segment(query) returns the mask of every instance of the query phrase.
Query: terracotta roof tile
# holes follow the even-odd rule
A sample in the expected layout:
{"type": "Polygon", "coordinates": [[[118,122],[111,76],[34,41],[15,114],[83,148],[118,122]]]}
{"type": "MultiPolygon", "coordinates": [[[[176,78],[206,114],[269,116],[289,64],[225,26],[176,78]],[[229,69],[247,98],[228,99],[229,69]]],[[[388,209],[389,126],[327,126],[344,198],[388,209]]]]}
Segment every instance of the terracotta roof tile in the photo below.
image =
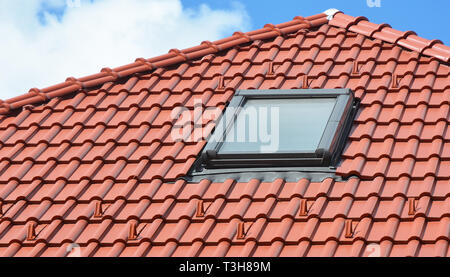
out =
{"type": "MultiPolygon", "coordinates": [[[[386,24],[373,24],[363,17],[354,17],[338,12],[330,21],[322,14],[292,21],[243,34],[235,33],[233,37],[148,59],[138,59],[135,63],[78,79],[70,78],[64,83],[16,97],[0,104],[0,252],[2,256],[258,256],[449,256],[449,241],[450,211],[449,92],[448,82],[450,49],[439,41],[421,39],[413,32],[396,31],[386,24]],[[272,182],[229,180],[214,183],[207,179],[195,184],[178,179],[187,173],[206,142],[204,137],[186,142],[178,141],[170,135],[173,125],[184,124],[175,117],[186,106],[192,115],[196,99],[201,99],[204,108],[215,107],[222,111],[237,89],[286,89],[303,88],[351,88],[362,103],[352,127],[337,172],[343,180],[328,178],[319,183],[303,178],[293,182],[279,178],[272,182]],[[197,215],[198,201],[203,201],[204,214],[197,215]],[[76,243],[81,247],[74,250],[70,243],[76,243]]],[[[206,127],[208,135],[214,125],[214,119],[195,122],[206,127]]]]}

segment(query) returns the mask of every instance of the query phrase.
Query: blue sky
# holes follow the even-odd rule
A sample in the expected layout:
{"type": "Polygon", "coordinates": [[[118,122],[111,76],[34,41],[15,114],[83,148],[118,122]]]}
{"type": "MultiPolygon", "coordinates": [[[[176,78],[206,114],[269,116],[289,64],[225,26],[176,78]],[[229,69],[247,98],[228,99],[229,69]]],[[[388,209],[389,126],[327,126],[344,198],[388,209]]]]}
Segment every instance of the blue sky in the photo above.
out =
{"type": "MultiPolygon", "coordinates": [[[[393,28],[404,31],[410,30],[415,31],[418,35],[428,39],[439,39],[447,45],[450,45],[450,21],[449,17],[450,7],[450,0],[379,0],[380,6],[376,8],[377,0],[343,0],[339,1],[325,0],[247,0],[241,1],[250,17],[253,28],[259,28],[268,23],[276,24],[288,21],[297,15],[306,16],[317,14],[322,12],[330,8],[335,8],[353,16],[366,16],[371,22],[378,23],[389,23],[393,28]],[[368,2],[373,3],[373,7],[369,7],[368,2]]],[[[206,3],[213,8],[229,8],[232,2],[220,0],[206,0],[202,1],[194,0],[181,0],[188,7],[195,7],[199,2],[206,3]]]]}
{"type": "Polygon", "coordinates": [[[182,49],[196,45],[205,40],[214,41],[230,35],[236,31],[248,31],[261,28],[267,23],[276,24],[292,20],[296,15],[307,16],[317,14],[331,8],[336,8],[347,14],[355,16],[365,15],[370,21],[377,23],[388,23],[394,28],[402,31],[413,30],[420,36],[429,39],[439,39],[450,46],[450,38],[448,14],[450,6],[450,0],[345,0],[340,1],[322,0],[236,0],[232,1],[218,0],[0,0],[0,36],[7,39],[0,43],[0,99],[6,99],[26,93],[32,87],[43,88],[62,82],[68,77],[81,77],[99,72],[104,66],[112,68],[133,62],[138,56],[147,58],[166,53],[169,49],[176,48],[182,49]]]}

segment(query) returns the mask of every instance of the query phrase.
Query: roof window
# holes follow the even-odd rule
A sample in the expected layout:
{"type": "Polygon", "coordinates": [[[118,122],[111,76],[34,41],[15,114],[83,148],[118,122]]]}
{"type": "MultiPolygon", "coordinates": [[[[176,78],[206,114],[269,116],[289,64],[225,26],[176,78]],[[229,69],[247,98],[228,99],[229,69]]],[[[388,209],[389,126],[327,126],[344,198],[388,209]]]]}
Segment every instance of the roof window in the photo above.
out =
{"type": "Polygon", "coordinates": [[[272,168],[295,167],[299,170],[310,167],[332,167],[336,165],[345,142],[358,104],[353,95],[352,91],[348,89],[297,89],[293,90],[238,90],[221,117],[213,133],[194,166],[192,174],[204,172],[213,169],[230,169],[246,171],[252,168],[272,168]]]}

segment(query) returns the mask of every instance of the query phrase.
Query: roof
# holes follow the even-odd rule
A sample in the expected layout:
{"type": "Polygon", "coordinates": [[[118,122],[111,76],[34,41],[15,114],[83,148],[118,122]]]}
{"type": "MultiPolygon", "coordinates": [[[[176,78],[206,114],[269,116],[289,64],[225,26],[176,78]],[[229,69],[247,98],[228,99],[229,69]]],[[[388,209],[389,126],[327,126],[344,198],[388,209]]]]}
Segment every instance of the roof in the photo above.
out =
{"type": "MultiPolygon", "coordinates": [[[[231,37],[184,50],[172,50],[166,55],[149,59],[139,59],[134,63],[80,79],[70,78],[64,83],[43,90],[33,89],[27,94],[2,102],[0,110],[0,238],[0,256],[74,256],[74,246],[82,256],[366,256],[374,254],[384,256],[450,256],[450,187],[449,70],[450,48],[437,41],[424,40],[411,32],[399,32],[384,24],[373,24],[363,17],[353,17],[340,12],[328,12],[276,25],[267,25],[262,29],[246,33],[236,33],[231,37]],[[194,99],[201,98],[205,107],[217,107],[222,111],[237,89],[288,89],[303,88],[350,88],[362,101],[336,172],[343,180],[328,178],[318,183],[304,178],[291,182],[275,175],[272,182],[228,179],[221,182],[202,181],[191,183],[179,178],[185,175],[205,144],[204,140],[197,142],[174,141],[169,134],[174,123],[169,114],[183,106],[193,109],[194,99]],[[197,207],[204,207],[204,214],[197,213],[197,207]]],[[[209,131],[213,129],[214,121],[199,122],[209,131]]]]}

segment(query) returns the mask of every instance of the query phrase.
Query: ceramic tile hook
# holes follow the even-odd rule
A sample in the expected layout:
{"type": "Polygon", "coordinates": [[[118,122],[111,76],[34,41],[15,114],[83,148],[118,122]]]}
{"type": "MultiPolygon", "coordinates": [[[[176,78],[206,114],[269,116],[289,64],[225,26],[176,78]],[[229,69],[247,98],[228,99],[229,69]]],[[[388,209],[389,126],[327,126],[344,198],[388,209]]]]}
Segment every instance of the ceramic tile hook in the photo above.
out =
{"type": "Polygon", "coordinates": [[[241,240],[245,238],[245,227],[244,222],[240,222],[237,227],[237,239],[241,240]]]}
{"type": "Polygon", "coordinates": [[[194,216],[199,217],[204,217],[205,213],[204,206],[204,201],[202,200],[198,200],[197,205],[196,211],[196,215],[194,216]]]}
{"type": "Polygon", "coordinates": [[[217,90],[223,90],[225,89],[224,80],[224,76],[222,75],[220,75],[218,81],[217,90]]]}
{"type": "Polygon", "coordinates": [[[100,201],[96,202],[96,204],[94,214],[94,218],[98,218],[102,217],[103,212],[102,207],[102,203],[103,202],[100,201]]]}
{"type": "Polygon", "coordinates": [[[415,198],[409,198],[408,201],[409,208],[408,211],[408,215],[414,215],[416,212],[415,198]]]}
{"type": "Polygon", "coordinates": [[[128,240],[136,240],[137,238],[137,227],[135,222],[132,222],[131,224],[130,222],[128,236],[128,240]]]}
{"type": "Polygon", "coordinates": [[[355,61],[354,59],[353,64],[352,74],[355,75],[359,74],[359,63],[356,59],[355,61]]]}
{"type": "Polygon", "coordinates": [[[399,79],[397,74],[393,74],[392,77],[392,88],[398,88],[398,80],[399,82],[398,78],[399,79]]]}
{"type": "Polygon", "coordinates": [[[351,219],[347,219],[345,222],[345,238],[351,238],[353,236],[353,232],[352,223],[353,223],[351,219]]]}
{"type": "Polygon", "coordinates": [[[269,61],[268,66],[268,71],[266,75],[269,76],[273,76],[274,74],[274,68],[273,61],[269,61]]]}
{"type": "Polygon", "coordinates": [[[33,241],[36,237],[36,235],[34,223],[30,223],[27,228],[27,240],[31,241],[32,239],[33,241]]]}
{"type": "Polygon", "coordinates": [[[308,76],[305,74],[304,76],[303,74],[302,83],[302,88],[305,89],[309,88],[308,80],[308,76]]]}
{"type": "Polygon", "coordinates": [[[300,205],[300,209],[299,216],[306,216],[308,214],[307,205],[307,200],[305,199],[301,199],[300,205]]]}
{"type": "Polygon", "coordinates": [[[27,105],[25,105],[21,108],[24,110],[29,111],[33,111],[31,110],[35,107],[33,105],[29,104],[27,105]]]}

